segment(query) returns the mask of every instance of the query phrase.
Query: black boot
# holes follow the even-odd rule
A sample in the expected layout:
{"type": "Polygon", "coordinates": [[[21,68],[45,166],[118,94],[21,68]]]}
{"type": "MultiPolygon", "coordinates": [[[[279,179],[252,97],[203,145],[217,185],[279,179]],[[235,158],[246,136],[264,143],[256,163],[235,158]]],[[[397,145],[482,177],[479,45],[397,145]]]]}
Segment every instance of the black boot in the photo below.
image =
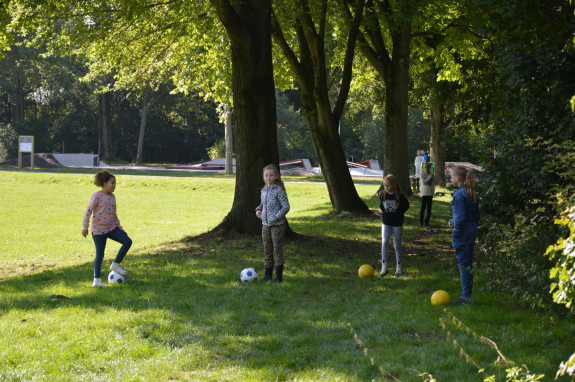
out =
{"type": "Polygon", "coordinates": [[[265,274],[263,279],[261,280],[263,281],[267,281],[271,280],[273,272],[273,268],[265,268],[265,274]]]}
{"type": "Polygon", "coordinates": [[[275,277],[272,281],[281,283],[282,281],[283,269],[283,265],[280,265],[275,267],[276,272],[276,276],[275,277]]]}

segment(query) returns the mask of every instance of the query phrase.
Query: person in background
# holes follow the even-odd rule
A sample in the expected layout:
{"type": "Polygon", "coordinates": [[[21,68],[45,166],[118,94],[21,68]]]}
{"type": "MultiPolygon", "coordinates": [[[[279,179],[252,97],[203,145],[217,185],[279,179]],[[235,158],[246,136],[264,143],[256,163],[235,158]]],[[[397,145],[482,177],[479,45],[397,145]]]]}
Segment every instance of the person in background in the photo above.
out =
{"type": "Polygon", "coordinates": [[[420,184],[421,204],[419,221],[421,226],[426,225],[424,226],[429,226],[433,199],[435,192],[435,187],[437,183],[436,177],[431,171],[432,163],[424,163],[423,166],[424,171],[425,172],[421,173],[420,184]],[[427,215],[424,222],[425,209],[427,211],[427,215]]]}
{"type": "Polygon", "coordinates": [[[424,163],[423,156],[423,150],[417,150],[417,155],[414,162],[415,172],[415,178],[416,178],[412,185],[414,188],[414,193],[419,193],[420,174],[421,172],[421,164],[424,163]]]}

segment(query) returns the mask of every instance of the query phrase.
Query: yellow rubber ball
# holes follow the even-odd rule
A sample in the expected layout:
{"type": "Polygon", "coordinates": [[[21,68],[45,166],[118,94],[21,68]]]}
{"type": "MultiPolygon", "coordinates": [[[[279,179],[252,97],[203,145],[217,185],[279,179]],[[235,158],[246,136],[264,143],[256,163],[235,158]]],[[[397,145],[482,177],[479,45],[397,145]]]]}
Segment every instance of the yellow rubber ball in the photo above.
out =
{"type": "Polygon", "coordinates": [[[451,303],[451,299],[449,294],[446,291],[442,290],[438,290],[433,293],[431,297],[431,301],[432,305],[440,305],[438,306],[444,305],[448,305],[451,303]]]}
{"type": "Polygon", "coordinates": [[[375,276],[374,275],[374,269],[371,265],[367,264],[364,264],[359,268],[358,273],[359,277],[363,278],[367,278],[375,276]]]}

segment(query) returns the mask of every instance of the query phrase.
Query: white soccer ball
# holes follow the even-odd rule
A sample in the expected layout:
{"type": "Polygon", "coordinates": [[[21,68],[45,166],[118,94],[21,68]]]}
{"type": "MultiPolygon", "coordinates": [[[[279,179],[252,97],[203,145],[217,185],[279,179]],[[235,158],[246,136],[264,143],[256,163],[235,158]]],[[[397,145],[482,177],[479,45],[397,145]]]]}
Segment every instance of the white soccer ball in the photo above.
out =
{"type": "Polygon", "coordinates": [[[122,284],[126,282],[126,277],[114,271],[112,271],[109,273],[108,280],[111,285],[118,284],[122,284]]]}
{"type": "Polygon", "coordinates": [[[257,272],[254,268],[250,267],[242,270],[240,277],[241,281],[246,283],[248,282],[257,280],[258,276],[257,272]]]}

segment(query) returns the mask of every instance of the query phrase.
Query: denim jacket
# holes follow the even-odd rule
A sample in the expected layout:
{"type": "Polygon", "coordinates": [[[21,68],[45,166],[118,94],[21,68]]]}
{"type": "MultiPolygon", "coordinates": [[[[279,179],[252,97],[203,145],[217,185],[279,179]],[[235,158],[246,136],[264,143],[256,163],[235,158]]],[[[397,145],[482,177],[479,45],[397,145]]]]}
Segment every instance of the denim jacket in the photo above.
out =
{"type": "Polygon", "coordinates": [[[477,225],[480,219],[479,202],[472,203],[470,196],[466,188],[462,185],[454,192],[452,202],[452,209],[454,230],[452,236],[453,247],[456,248],[462,245],[472,244],[475,240],[477,236],[477,225]]]}
{"type": "Polygon", "coordinates": [[[261,216],[262,224],[266,226],[278,226],[287,223],[285,216],[289,211],[290,207],[286,191],[278,185],[268,186],[267,185],[261,189],[261,204],[255,209],[262,211],[261,216]]]}

